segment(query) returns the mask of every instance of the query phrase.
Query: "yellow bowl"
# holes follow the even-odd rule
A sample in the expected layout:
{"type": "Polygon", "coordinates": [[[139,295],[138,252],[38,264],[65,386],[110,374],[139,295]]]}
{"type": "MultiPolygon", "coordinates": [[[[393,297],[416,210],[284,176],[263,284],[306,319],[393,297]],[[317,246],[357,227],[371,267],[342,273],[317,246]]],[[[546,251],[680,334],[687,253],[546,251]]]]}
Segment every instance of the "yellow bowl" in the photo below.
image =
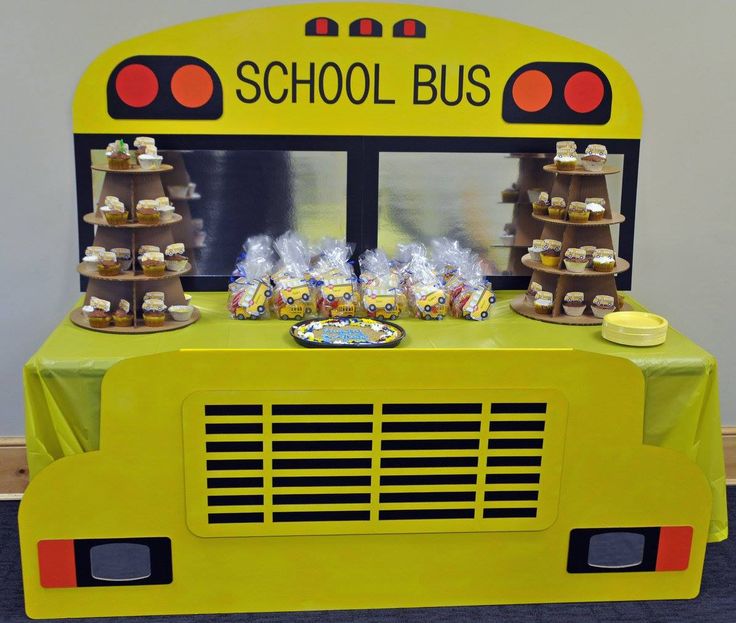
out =
{"type": "Polygon", "coordinates": [[[608,313],[603,319],[602,336],[609,341],[628,346],[652,346],[659,345],[665,342],[668,328],[668,321],[663,317],[646,312],[628,311],[608,313]]]}

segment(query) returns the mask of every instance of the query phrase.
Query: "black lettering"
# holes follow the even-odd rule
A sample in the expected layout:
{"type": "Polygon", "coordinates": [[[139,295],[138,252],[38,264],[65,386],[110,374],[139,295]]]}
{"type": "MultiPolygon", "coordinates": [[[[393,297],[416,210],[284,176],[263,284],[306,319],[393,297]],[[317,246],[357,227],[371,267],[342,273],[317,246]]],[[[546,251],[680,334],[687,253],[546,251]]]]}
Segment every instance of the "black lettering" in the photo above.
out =
{"type": "Polygon", "coordinates": [[[437,74],[433,66],[422,64],[414,64],[414,71],[413,96],[413,104],[418,105],[424,105],[431,104],[437,99],[437,89],[434,83],[437,74]],[[432,95],[427,99],[420,99],[419,94],[420,87],[426,87],[430,89],[432,95]],[[430,77],[426,80],[420,80],[420,71],[428,71],[430,77]]]}
{"type": "Polygon", "coordinates": [[[478,87],[483,94],[481,99],[476,100],[470,90],[466,91],[466,96],[469,103],[474,106],[484,106],[489,102],[491,95],[490,88],[485,84],[476,80],[474,75],[477,71],[481,71],[486,79],[490,78],[490,70],[484,65],[477,64],[469,68],[468,75],[468,82],[472,85],[478,87]]]}
{"type": "Polygon", "coordinates": [[[257,102],[260,97],[261,92],[260,85],[255,81],[246,77],[243,73],[244,68],[249,68],[253,69],[255,75],[259,74],[259,66],[254,62],[246,60],[240,63],[237,68],[237,73],[238,79],[253,87],[254,93],[252,96],[248,97],[244,95],[242,89],[236,89],[236,95],[241,102],[248,104],[257,102]]]}
{"type": "Polygon", "coordinates": [[[395,104],[396,100],[394,99],[380,99],[380,64],[376,63],[374,66],[374,104],[395,104]]]}
{"type": "Polygon", "coordinates": [[[264,93],[269,102],[277,104],[281,103],[286,100],[288,93],[288,89],[284,87],[280,96],[276,97],[273,96],[270,87],[270,72],[275,68],[280,69],[285,78],[288,74],[288,70],[285,64],[279,61],[273,61],[268,64],[264,70],[263,81],[263,87],[264,93]]]}
{"type": "Polygon", "coordinates": [[[457,106],[462,101],[463,97],[464,65],[459,65],[458,70],[458,80],[457,97],[453,100],[448,99],[448,75],[448,70],[447,66],[443,64],[441,67],[441,77],[440,96],[443,103],[448,106],[457,106]]]}
{"type": "Polygon", "coordinates": [[[349,66],[346,75],[346,91],[349,101],[356,105],[362,104],[368,97],[370,90],[370,74],[368,69],[363,63],[354,63],[349,66]],[[356,98],[353,92],[353,82],[352,78],[354,71],[359,69],[363,75],[363,92],[360,97],[356,98]]]}
{"type": "Polygon", "coordinates": [[[319,75],[318,86],[320,98],[327,104],[334,104],[339,100],[341,95],[343,82],[341,69],[335,62],[328,62],[322,66],[319,75]],[[332,98],[328,98],[325,92],[325,88],[324,81],[326,72],[328,68],[334,69],[337,82],[336,90],[335,94],[332,98]]]}
{"type": "Polygon", "coordinates": [[[297,77],[297,69],[298,65],[297,62],[292,62],[292,88],[291,99],[292,103],[297,103],[297,86],[301,84],[309,84],[309,103],[314,103],[315,99],[315,62],[309,62],[309,78],[301,79],[297,77]]]}

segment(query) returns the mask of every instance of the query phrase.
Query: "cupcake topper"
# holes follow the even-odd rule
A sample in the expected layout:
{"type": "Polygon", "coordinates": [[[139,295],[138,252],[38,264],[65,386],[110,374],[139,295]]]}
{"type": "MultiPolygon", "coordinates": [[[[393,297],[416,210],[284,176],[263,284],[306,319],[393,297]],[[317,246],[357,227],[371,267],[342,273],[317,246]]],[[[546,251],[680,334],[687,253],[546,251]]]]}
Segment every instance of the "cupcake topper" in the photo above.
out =
{"type": "Polygon", "coordinates": [[[585,212],[586,210],[586,204],[582,202],[580,202],[574,201],[576,202],[571,202],[568,208],[569,211],[574,212],[585,212]]]}
{"type": "Polygon", "coordinates": [[[581,260],[581,261],[586,259],[586,253],[584,249],[578,248],[571,248],[566,249],[565,256],[566,259],[575,260],[581,260]]]}
{"type": "Polygon", "coordinates": [[[545,291],[538,291],[535,296],[535,301],[545,301],[552,302],[553,300],[553,295],[551,292],[545,291]]]}
{"type": "Polygon", "coordinates": [[[174,243],[169,245],[165,249],[165,255],[170,256],[179,255],[183,255],[185,252],[185,245],[182,243],[174,243]]]}
{"type": "Polygon", "coordinates": [[[130,302],[124,299],[120,299],[119,303],[118,308],[123,311],[127,314],[130,310],[130,302]]]}
{"type": "Polygon", "coordinates": [[[166,206],[170,205],[170,201],[168,197],[164,196],[155,199],[156,204],[160,207],[162,206],[166,206]]]}
{"type": "Polygon", "coordinates": [[[90,299],[89,304],[92,307],[97,310],[101,310],[107,312],[110,310],[111,305],[109,301],[92,296],[90,299]]]}
{"type": "Polygon", "coordinates": [[[564,302],[569,303],[584,303],[584,293],[575,291],[576,292],[569,292],[565,294],[564,298],[564,302]]]}
{"type": "Polygon", "coordinates": [[[600,307],[614,307],[614,300],[612,296],[608,295],[596,295],[593,301],[593,305],[600,307]]]}
{"type": "Polygon", "coordinates": [[[544,239],[544,250],[549,250],[559,252],[562,246],[561,242],[556,240],[550,239],[544,239]]]}
{"type": "Polygon", "coordinates": [[[560,207],[564,208],[566,205],[564,198],[560,197],[553,197],[551,200],[551,205],[554,207],[560,207]]]}
{"type": "Polygon", "coordinates": [[[164,262],[164,254],[160,252],[145,252],[142,257],[142,261],[159,262],[164,262]]]}
{"type": "Polygon", "coordinates": [[[159,291],[149,291],[144,294],[144,296],[143,300],[145,301],[151,299],[156,299],[164,301],[165,297],[164,293],[159,291]]]}
{"type": "Polygon", "coordinates": [[[141,245],[139,248],[139,255],[143,255],[148,252],[160,252],[160,248],[158,246],[152,245],[141,245]]]}
{"type": "Polygon", "coordinates": [[[614,251],[610,249],[598,248],[593,253],[593,258],[614,258],[615,256],[614,251]]]}
{"type": "Polygon", "coordinates": [[[142,304],[142,309],[147,312],[162,312],[166,310],[166,306],[163,300],[159,299],[152,299],[145,300],[142,304]]]}

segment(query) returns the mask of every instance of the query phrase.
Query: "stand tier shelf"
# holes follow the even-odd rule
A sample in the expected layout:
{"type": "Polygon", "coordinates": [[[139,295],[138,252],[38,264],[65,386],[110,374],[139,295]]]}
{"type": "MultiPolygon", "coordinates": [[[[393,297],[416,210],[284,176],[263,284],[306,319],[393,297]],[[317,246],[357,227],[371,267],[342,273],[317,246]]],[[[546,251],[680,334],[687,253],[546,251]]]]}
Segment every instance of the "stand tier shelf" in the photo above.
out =
{"type": "Polygon", "coordinates": [[[77,266],[77,271],[89,280],[84,305],[88,304],[92,296],[110,301],[112,314],[121,298],[130,301],[134,324],[130,327],[117,327],[113,325],[100,329],[91,327],[80,309],[74,310],[69,317],[75,325],[93,331],[124,334],[151,333],[179,329],[192,324],[200,318],[200,312],[195,308],[190,319],[183,322],[174,321],[168,314],[162,327],[148,327],[143,324],[141,309],[144,294],[149,291],[163,291],[167,307],[187,304],[181,283],[180,277],[193,269],[189,262],[183,271],[166,271],[159,277],[146,276],[136,264],[137,251],[141,245],[154,245],[164,250],[167,245],[181,241],[174,238],[174,228],[182,223],[182,215],[174,213],[169,220],[150,225],[130,221],[120,225],[109,225],[100,211],[105,197],[110,195],[118,197],[130,212],[131,218],[135,218],[135,207],[138,201],[167,196],[160,175],[174,171],[170,164],[163,164],[156,169],[144,169],[135,166],[129,169],[115,169],[102,165],[93,165],[91,169],[105,173],[95,211],[84,216],[83,221],[95,227],[94,245],[108,249],[119,248],[130,249],[133,260],[131,269],[114,276],[100,275],[96,266],[83,262],[77,266]]]}
{"type": "Polygon", "coordinates": [[[105,333],[122,334],[143,334],[177,330],[188,326],[196,322],[200,318],[200,314],[199,310],[195,308],[190,319],[186,321],[176,321],[167,318],[162,327],[148,327],[142,324],[137,326],[125,327],[118,327],[111,325],[105,328],[91,328],[80,307],[70,313],[70,320],[76,325],[86,329],[105,333]]]}
{"type": "Polygon", "coordinates": [[[616,310],[629,309],[623,302],[616,288],[615,275],[630,269],[629,261],[617,257],[614,270],[610,272],[599,272],[586,268],[583,272],[577,273],[567,270],[564,265],[564,255],[568,248],[588,246],[613,249],[613,241],[610,228],[625,221],[625,216],[612,212],[606,180],[606,176],[621,173],[619,168],[606,166],[599,172],[587,171],[581,168],[568,171],[559,171],[553,163],[541,167],[546,173],[555,174],[549,197],[563,197],[568,205],[573,202],[595,197],[605,199],[605,212],[602,220],[579,223],[533,214],[530,206],[529,211],[533,220],[542,224],[543,228],[540,238],[559,240],[562,245],[558,267],[550,267],[532,260],[528,253],[519,258],[522,265],[533,270],[530,282],[538,282],[544,290],[553,293],[554,303],[551,315],[536,313],[532,304],[527,301],[524,293],[512,301],[511,307],[515,312],[532,319],[550,323],[568,325],[601,325],[603,320],[594,316],[590,307],[596,295],[609,295],[615,300],[616,310]],[[587,309],[582,316],[568,316],[564,312],[562,303],[567,292],[583,292],[587,309]]]}

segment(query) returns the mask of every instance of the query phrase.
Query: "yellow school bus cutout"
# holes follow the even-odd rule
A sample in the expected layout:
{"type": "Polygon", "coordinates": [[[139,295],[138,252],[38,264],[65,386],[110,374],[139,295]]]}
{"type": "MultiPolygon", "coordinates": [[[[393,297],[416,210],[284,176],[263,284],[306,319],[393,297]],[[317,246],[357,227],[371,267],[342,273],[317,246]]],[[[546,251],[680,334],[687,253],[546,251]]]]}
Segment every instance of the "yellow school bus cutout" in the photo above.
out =
{"type": "Polygon", "coordinates": [[[363,295],[363,304],[369,317],[384,320],[394,320],[398,318],[402,310],[400,297],[395,290],[391,292],[376,290],[366,290],[363,295]]]}
{"type": "Polygon", "coordinates": [[[261,317],[265,314],[272,291],[271,287],[263,281],[259,280],[248,285],[244,290],[236,293],[233,297],[231,307],[231,311],[235,319],[242,320],[261,317]]]}
{"type": "Polygon", "coordinates": [[[442,350],[440,366],[431,349],[403,349],[374,351],[284,350],[190,350],[129,359],[112,367],[102,382],[100,450],[58,459],[32,479],[22,501],[19,518],[26,610],[33,618],[404,607],[599,600],[688,598],[699,591],[710,511],[710,491],[702,472],[683,453],[642,444],[644,384],[640,370],[626,359],[568,350],[442,350]],[[381,370],[382,375],[252,375],[253,361],[266,370],[381,370]],[[141,370],[157,370],[156,392],[139,391],[141,370]]]}
{"type": "Polygon", "coordinates": [[[441,319],[447,315],[449,306],[447,300],[447,295],[444,291],[433,287],[427,286],[420,289],[417,295],[416,302],[416,310],[417,316],[426,319],[441,319]]]}
{"type": "Polygon", "coordinates": [[[344,283],[325,283],[320,288],[321,298],[319,306],[322,314],[331,317],[348,317],[355,316],[357,308],[356,291],[354,284],[350,282],[344,283]]]}
{"type": "Polygon", "coordinates": [[[495,296],[491,287],[487,286],[475,289],[467,296],[465,301],[461,301],[461,316],[467,319],[478,320],[484,320],[488,318],[492,306],[495,301],[495,296]]]}

